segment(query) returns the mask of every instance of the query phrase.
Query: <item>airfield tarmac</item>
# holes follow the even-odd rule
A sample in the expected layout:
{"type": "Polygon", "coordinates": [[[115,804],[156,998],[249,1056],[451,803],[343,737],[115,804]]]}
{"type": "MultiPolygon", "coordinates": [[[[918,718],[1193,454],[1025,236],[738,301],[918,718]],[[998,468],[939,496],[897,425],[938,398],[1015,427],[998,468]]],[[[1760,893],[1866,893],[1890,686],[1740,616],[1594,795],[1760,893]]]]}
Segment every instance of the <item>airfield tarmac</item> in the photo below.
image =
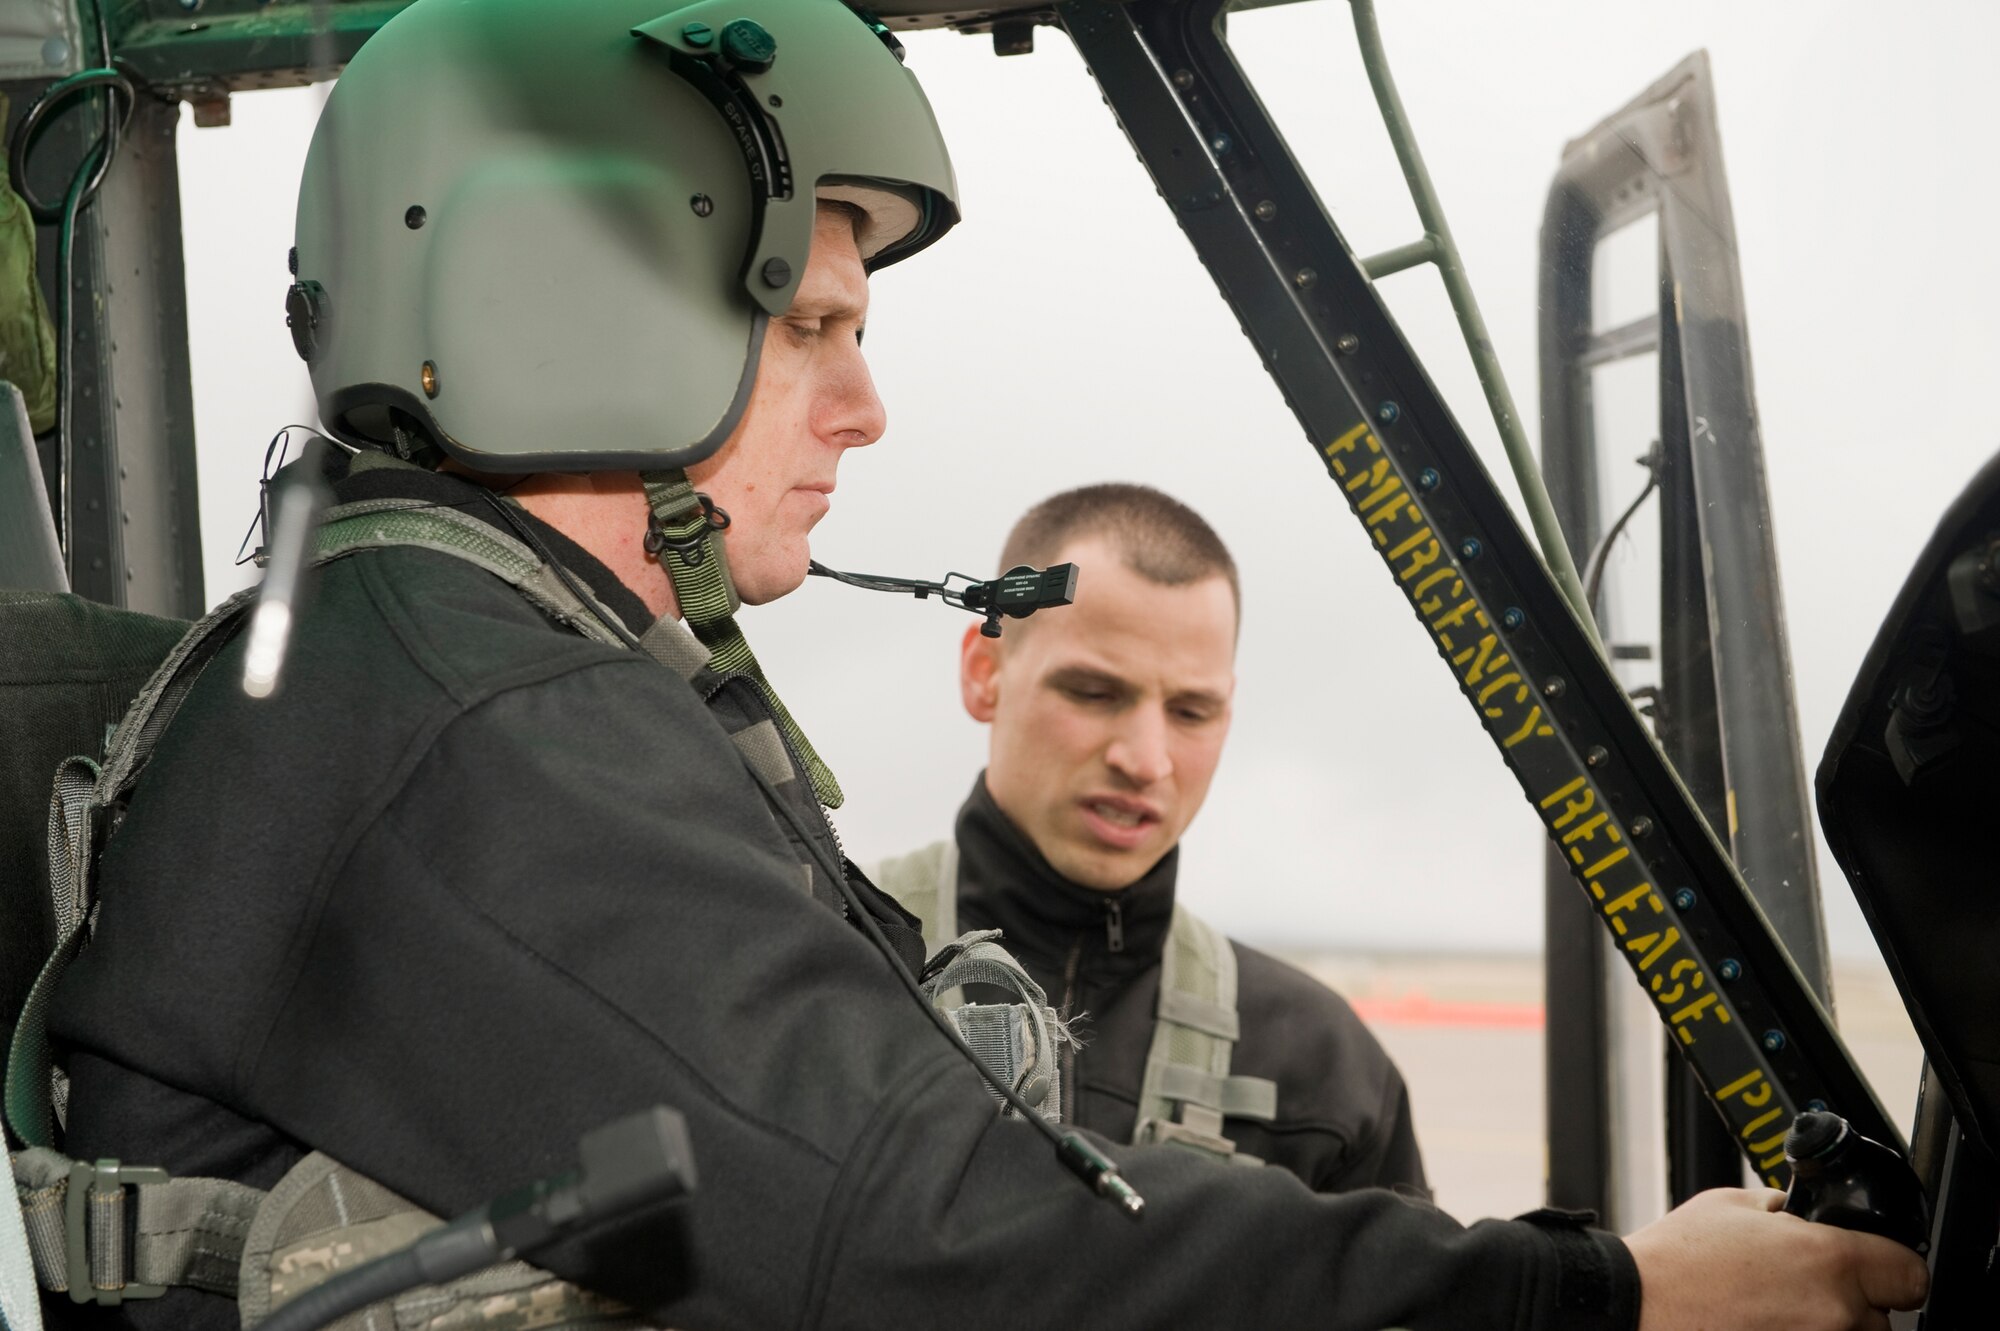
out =
{"type": "MultiPolygon", "coordinates": [[[[1543,1204],[1543,1023],[1541,959],[1537,956],[1276,952],[1345,995],[1400,1067],[1410,1088],[1417,1134],[1438,1205],[1459,1219],[1517,1215],[1543,1204]]],[[[1906,1133],[1913,1118],[1922,1054],[1891,981],[1881,965],[1835,961],[1834,994],[1842,1035],[1891,1117],[1906,1133]]]]}

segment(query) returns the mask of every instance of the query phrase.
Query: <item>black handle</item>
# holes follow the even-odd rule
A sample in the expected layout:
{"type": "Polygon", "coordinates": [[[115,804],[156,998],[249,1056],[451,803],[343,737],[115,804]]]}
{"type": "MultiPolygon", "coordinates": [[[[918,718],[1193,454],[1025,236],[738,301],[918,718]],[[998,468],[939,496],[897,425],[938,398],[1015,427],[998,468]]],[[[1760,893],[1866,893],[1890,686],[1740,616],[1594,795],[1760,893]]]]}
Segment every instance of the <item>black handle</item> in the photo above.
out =
{"type": "Polygon", "coordinates": [[[1791,1168],[1791,1181],[1783,1211],[1808,1220],[1887,1237],[1923,1254],[1929,1248],[1930,1208],[1920,1183],[1909,1164],[1897,1152],[1854,1131],[1845,1119],[1828,1112],[1804,1111],[1795,1120],[1785,1141],[1785,1154],[1791,1168]]]}

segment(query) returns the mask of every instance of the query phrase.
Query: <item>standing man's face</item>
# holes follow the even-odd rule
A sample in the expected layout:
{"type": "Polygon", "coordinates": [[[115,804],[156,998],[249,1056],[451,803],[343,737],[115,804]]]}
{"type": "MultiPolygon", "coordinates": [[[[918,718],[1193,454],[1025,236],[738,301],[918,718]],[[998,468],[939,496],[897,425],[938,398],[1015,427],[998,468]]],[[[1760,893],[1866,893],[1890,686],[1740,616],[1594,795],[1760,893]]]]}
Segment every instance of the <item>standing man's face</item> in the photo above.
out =
{"type": "Polygon", "coordinates": [[[1092,888],[1117,891],[1137,881],[1173,847],[1204,802],[1229,725],[1237,609],[1228,580],[1220,574],[1178,587],[1155,584],[1130,568],[1114,545],[1099,537],[1068,544],[1054,562],[1075,562],[1080,572],[1076,604],[1010,623],[999,641],[967,631],[961,659],[962,698],[970,715],[991,725],[987,788],[1002,810],[1065,878],[1092,888]]]}
{"type": "Polygon", "coordinates": [[[731,516],[725,544],[735,586],[744,603],[761,604],[796,590],[807,574],[810,532],[829,509],[839,460],[846,449],[875,442],[886,428],[886,417],[858,345],[868,306],[868,284],[848,213],[822,207],[819,212],[809,260],[794,301],[785,314],[769,321],[750,401],[731,437],[713,457],[688,469],[691,482],[731,516]]]}

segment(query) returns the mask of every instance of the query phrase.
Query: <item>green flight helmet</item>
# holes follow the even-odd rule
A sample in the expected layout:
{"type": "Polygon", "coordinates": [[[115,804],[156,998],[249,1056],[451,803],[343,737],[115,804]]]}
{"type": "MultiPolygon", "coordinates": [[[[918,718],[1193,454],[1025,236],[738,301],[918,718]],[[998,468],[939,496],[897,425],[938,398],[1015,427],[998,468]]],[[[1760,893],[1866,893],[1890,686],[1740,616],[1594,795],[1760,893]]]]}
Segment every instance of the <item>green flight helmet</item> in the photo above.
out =
{"type": "Polygon", "coordinates": [[[870,271],[922,249],[957,221],[954,175],[931,108],[887,29],[834,0],[709,0],[661,12],[661,0],[417,0],[363,45],[332,91],[309,148],[300,194],[288,319],[327,427],[344,441],[432,457],[431,447],[482,473],[683,468],[714,453],[735,427],[749,399],[767,319],[788,307],[805,270],[820,198],[859,206],[858,240],[870,271]]]}

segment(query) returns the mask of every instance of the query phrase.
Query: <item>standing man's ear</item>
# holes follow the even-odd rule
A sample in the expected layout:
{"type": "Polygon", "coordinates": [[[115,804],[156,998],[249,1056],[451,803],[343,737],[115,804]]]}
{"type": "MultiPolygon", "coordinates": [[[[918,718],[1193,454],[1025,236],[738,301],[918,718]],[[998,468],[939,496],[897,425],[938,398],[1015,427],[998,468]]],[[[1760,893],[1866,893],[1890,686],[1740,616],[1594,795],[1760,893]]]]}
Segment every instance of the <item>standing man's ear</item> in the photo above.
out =
{"type": "Polygon", "coordinates": [[[999,693],[1000,642],[982,635],[977,624],[967,627],[962,641],[960,679],[962,703],[968,714],[976,721],[989,724],[995,716],[999,693]]]}

